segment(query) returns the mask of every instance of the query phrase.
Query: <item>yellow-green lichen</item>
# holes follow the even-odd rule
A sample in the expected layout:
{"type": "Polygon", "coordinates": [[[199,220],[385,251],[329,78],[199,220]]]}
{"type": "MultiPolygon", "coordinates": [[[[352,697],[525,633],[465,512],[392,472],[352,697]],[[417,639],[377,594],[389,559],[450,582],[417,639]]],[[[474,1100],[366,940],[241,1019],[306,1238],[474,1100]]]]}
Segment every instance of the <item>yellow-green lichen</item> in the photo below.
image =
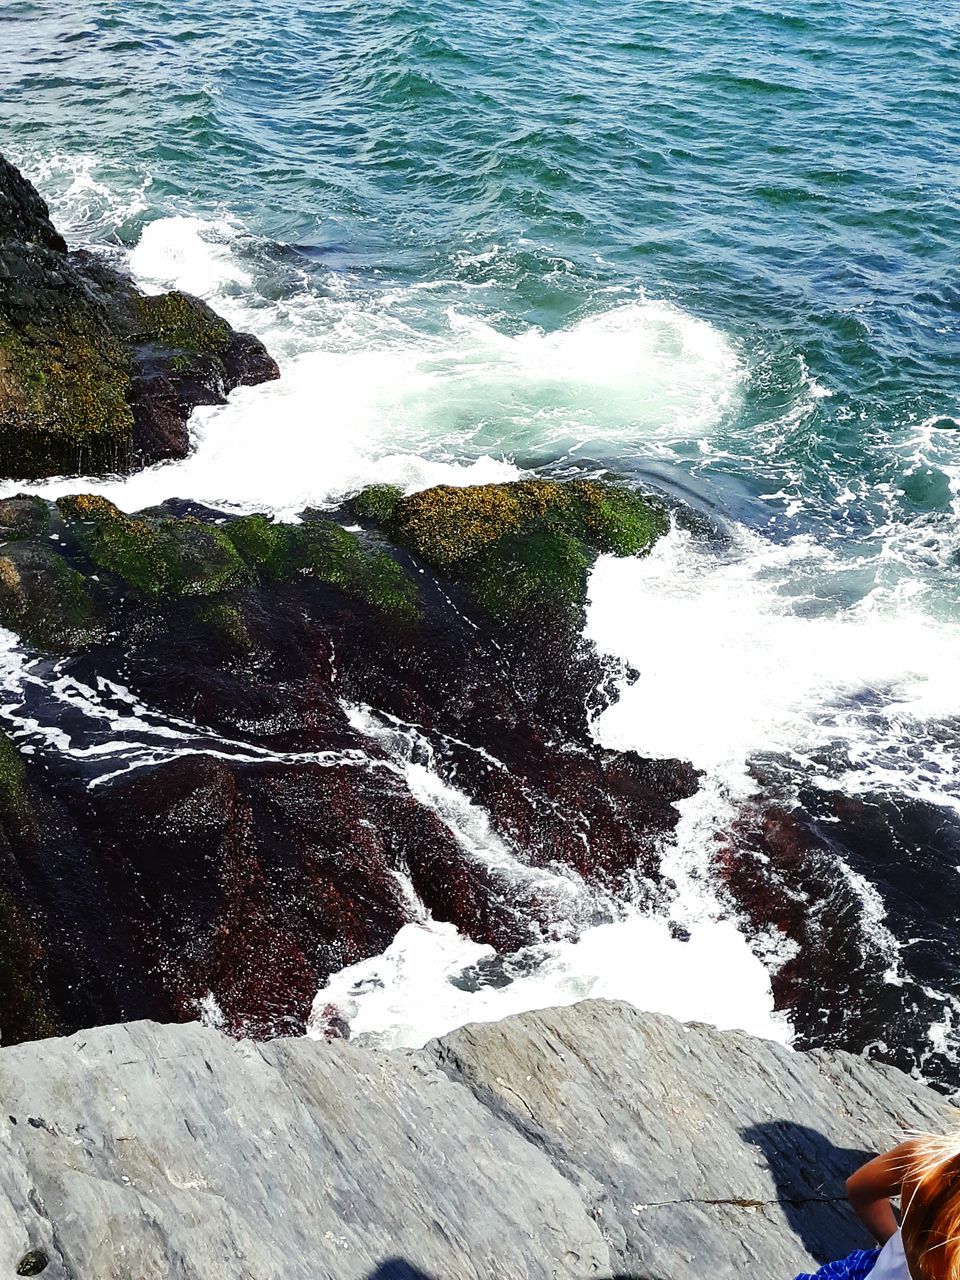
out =
{"type": "Polygon", "coordinates": [[[553,482],[535,480],[459,488],[440,486],[411,495],[397,503],[390,522],[391,530],[400,541],[439,569],[469,558],[505,535],[533,525],[552,511],[557,512],[565,506],[564,486],[553,482]]]}
{"type": "Polygon", "coordinates": [[[94,564],[147,596],[171,598],[212,595],[242,586],[249,579],[245,564],[222,528],[187,517],[182,519],[127,516],[102,497],[83,495],[60,499],[57,504],[64,517],[77,523],[70,530],[94,564]]]}
{"type": "Polygon", "coordinates": [[[590,565],[599,551],[621,556],[645,554],[669,526],[664,509],[658,504],[624,486],[597,481],[528,481],[461,488],[441,486],[396,500],[382,524],[397,541],[441,571],[462,582],[472,597],[493,615],[503,619],[536,606],[552,606],[571,616],[582,608],[590,565]]]}
{"type": "Polygon", "coordinates": [[[0,317],[0,472],[33,478],[59,471],[114,469],[125,462],[132,442],[133,418],[127,399],[130,383],[130,363],[127,351],[93,308],[77,303],[41,321],[15,330],[0,317]]]}
{"type": "Polygon", "coordinates": [[[405,497],[395,505],[389,521],[390,530],[406,545],[437,567],[445,568],[468,559],[506,535],[549,525],[563,530],[597,550],[622,555],[643,554],[667,528],[666,516],[657,504],[625,487],[597,481],[560,482],[534,480],[460,488],[440,486],[405,497]]]}
{"type": "Polygon", "coordinates": [[[197,299],[178,291],[164,294],[140,297],[137,303],[140,332],[138,337],[155,341],[161,345],[178,351],[217,356],[223,355],[230,343],[231,335],[230,327],[205,304],[197,299]]]}

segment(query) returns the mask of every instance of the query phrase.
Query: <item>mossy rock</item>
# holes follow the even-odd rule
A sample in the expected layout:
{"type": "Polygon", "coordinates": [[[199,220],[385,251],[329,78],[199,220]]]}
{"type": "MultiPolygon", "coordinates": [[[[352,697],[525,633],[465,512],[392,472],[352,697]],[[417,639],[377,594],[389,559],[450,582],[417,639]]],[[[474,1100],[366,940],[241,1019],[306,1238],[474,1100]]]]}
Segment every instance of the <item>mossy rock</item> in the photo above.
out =
{"type": "Polygon", "coordinates": [[[395,623],[411,624],[420,617],[417,586],[403,568],[385,552],[365,546],[355,535],[328,519],[310,520],[298,525],[277,524],[259,514],[217,523],[191,515],[179,517],[159,511],[127,515],[101,495],[75,495],[59,499],[55,505],[24,497],[0,504],[0,621],[32,646],[54,653],[67,652],[101,639],[118,626],[129,603],[165,617],[168,604],[195,601],[194,619],[242,654],[253,648],[243,609],[244,594],[259,583],[290,583],[301,577],[314,578],[374,607],[395,623]],[[13,539],[3,543],[4,520],[13,539]]]}
{"type": "Polygon", "coordinates": [[[127,398],[130,385],[131,356],[121,340],[111,331],[97,307],[81,298],[72,298],[52,311],[38,315],[31,324],[18,328],[7,322],[0,311],[0,473],[35,479],[55,472],[114,471],[126,463],[132,445],[133,414],[127,398]]]}
{"type": "Polygon", "coordinates": [[[180,292],[144,297],[131,278],[94,254],[80,250],[71,253],[49,220],[47,207],[28,181],[0,156],[0,475],[34,479],[55,475],[127,471],[139,463],[186,455],[189,445],[187,418],[198,404],[218,403],[237,385],[251,385],[280,375],[277,366],[254,336],[238,333],[202,301],[180,292]]]}
{"type": "Polygon", "coordinates": [[[547,606],[572,619],[583,607],[589,570],[598,552],[629,556],[644,555],[668,528],[668,517],[660,504],[624,486],[597,481],[527,481],[460,488],[439,486],[404,498],[385,485],[362,491],[352,504],[356,512],[378,520],[392,538],[438,570],[463,583],[470,595],[492,615],[503,620],[547,606]]]}
{"type": "Polygon", "coordinates": [[[290,552],[289,526],[275,523],[263,515],[251,515],[230,521],[224,525],[224,533],[242,559],[249,567],[257,570],[264,576],[280,581],[290,579],[295,571],[290,552]]]}
{"type": "Polygon", "coordinates": [[[390,524],[403,495],[402,490],[397,486],[386,484],[376,484],[365,487],[350,503],[351,509],[358,518],[371,521],[383,526],[390,524]]]}
{"type": "Polygon", "coordinates": [[[355,535],[332,521],[323,519],[310,520],[298,525],[275,524],[263,516],[255,515],[228,522],[223,530],[248,566],[276,581],[289,581],[298,575],[307,575],[329,584],[379,609],[397,621],[412,623],[419,615],[416,586],[398,563],[385,553],[365,547],[355,535]]]}
{"type": "Polygon", "coordinates": [[[0,549],[0,623],[14,631],[31,646],[50,652],[67,652],[98,639],[104,630],[87,580],[47,544],[27,542],[8,543],[0,549]]]}
{"type": "MultiPolygon", "coordinates": [[[[140,332],[136,335],[140,340],[151,340],[170,350],[185,353],[213,356],[222,356],[230,346],[232,335],[231,327],[201,300],[177,290],[166,294],[143,296],[137,299],[137,318],[140,332]]],[[[190,365],[181,358],[181,364],[184,369],[190,365]]]]}
{"type": "Polygon", "coordinates": [[[11,498],[0,500],[0,539],[23,537],[46,533],[50,524],[50,507],[47,502],[36,496],[20,494],[11,498]]]}
{"type": "Polygon", "coordinates": [[[70,525],[70,532],[95,565],[146,596],[168,598],[214,595],[241,587],[250,581],[246,566],[223,528],[188,517],[182,519],[127,516],[105,499],[91,494],[59,499],[57,506],[70,525]]]}
{"type": "Polygon", "coordinates": [[[562,529],[539,529],[523,534],[510,534],[479,554],[471,563],[466,579],[471,594],[490,614],[503,620],[529,612],[541,606],[553,606],[566,615],[576,614],[583,604],[587,576],[594,558],[581,541],[562,529]]]}

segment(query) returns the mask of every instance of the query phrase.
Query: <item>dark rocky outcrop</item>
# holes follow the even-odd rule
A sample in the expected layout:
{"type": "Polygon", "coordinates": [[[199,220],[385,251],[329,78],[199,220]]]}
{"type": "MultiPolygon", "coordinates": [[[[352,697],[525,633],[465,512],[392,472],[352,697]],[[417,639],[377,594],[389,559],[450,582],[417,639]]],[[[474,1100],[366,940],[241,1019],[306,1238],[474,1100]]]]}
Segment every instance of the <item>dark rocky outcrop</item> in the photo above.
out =
{"type": "Polygon", "coordinates": [[[796,1053],[769,1043],[600,1001],[464,1028],[419,1051],[387,1052],[355,1043],[276,1040],[269,1044],[236,1043],[202,1027],[137,1023],[0,1051],[0,1271],[11,1276],[42,1257],[49,1280],[125,1277],[196,1280],[583,1280],[587,1277],[789,1277],[870,1243],[844,1200],[843,1181],[868,1153],[887,1148],[916,1128],[945,1132],[952,1122],[941,1099],[896,1071],[844,1054],[796,1053]]]}
{"type": "Polygon", "coordinates": [[[660,893],[660,841],[678,820],[674,803],[697,786],[689,766],[599,749],[590,735],[589,715],[611,673],[580,635],[588,566],[600,548],[642,553],[665,522],[659,505],[616,486],[594,482],[433,491],[398,501],[384,523],[399,547],[372,528],[358,534],[324,516],[285,526],[260,516],[232,518],[176,504],[130,517],[98,496],[65,497],[55,504],[24,496],[0,504],[0,621],[97,705],[46,704],[40,680],[7,725],[36,755],[17,761],[22,822],[11,827],[6,856],[11,935],[23,938],[20,966],[9,980],[23,992],[0,1021],[3,1040],[129,1018],[189,1019],[213,991],[231,1030],[262,1036],[302,1030],[314,993],[330,973],[381,951],[411,916],[410,891],[434,917],[506,952],[555,935],[569,924],[523,868],[573,867],[603,893],[660,893]],[[438,812],[411,793],[404,770],[418,761],[483,809],[520,869],[516,875],[472,855],[438,812]],[[528,583],[491,609],[471,552],[528,583]],[[557,588],[551,540],[562,535],[580,567],[557,588]],[[31,722],[51,724],[70,737],[71,751],[31,730],[31,722]],[[444,558],[417,530],[440,531],[459,554],[444,558]],[[358,706],[374,728],[358,727],[358,706]]]}
{"type": "Polygon", "coordinates": [[[46,205],[27,180],[0,155],[0,475],[28,479],[60,474],[124,471],[166,458],[185,456],[188,449],[187,419],[196,405],[221,403],[232,388],[279,377],[279,369],[256,338],[235,331],[200,300],[179,292],[146,297],[127,276],[99,257],[82,251],[70,252],[51,222],[46,205]]]}
{"type": "Polygon", "coordinates": [[[797,799],[775,804],[776,778],[766,776],[767,801],[746,807],[728,839],[719,846],[715,866],[738,911],[759,931],[774,925],[793,950],[771,976],[777,1007],[789,1009],[801,1045],[879,1049],[885,1059],[907,1070],[920,1064],[925,1077],[953,1086],[957,1064],[930,1029],[952,1018],[948,1003],[960,1000],[955,961],[960,894],[955,868],[960,860],[960,819],[948,809],[906,796],[851,796],[806,785],[797,799]],[[902,949],[894,939],[910,940],[902,949]]]}

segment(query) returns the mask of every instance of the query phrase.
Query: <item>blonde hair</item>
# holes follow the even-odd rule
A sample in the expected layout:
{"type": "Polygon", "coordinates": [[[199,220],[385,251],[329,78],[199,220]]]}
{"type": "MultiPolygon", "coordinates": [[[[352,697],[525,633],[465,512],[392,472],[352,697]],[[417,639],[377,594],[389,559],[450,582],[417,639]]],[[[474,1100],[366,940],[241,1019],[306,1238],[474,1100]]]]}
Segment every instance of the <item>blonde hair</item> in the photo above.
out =
{"type": "Polygon", "coordinates": [[[901,1235],[912,1280],[960,1280],[960,1130],[945,1137],[923,1134],[914,1139],[903,1182],[901,1235]]]}

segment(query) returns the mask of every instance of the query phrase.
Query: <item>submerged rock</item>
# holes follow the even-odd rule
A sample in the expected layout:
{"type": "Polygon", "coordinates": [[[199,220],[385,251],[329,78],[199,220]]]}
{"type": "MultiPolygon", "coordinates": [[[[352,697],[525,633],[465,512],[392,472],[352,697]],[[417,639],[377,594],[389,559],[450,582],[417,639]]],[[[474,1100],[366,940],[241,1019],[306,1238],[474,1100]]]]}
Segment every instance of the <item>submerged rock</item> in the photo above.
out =
{"type": "Polygon", "coordinates": [[[419,1051],[387,1052],[357,1043],[278,1040],[266,1045],[233,1042],[201,1026],[161,1027],[146,1021],[0,1051],[0,1270],[12,1276],[28,1257],[43,1256],[51,1280],[131,1276],[218,1280],[459,1280],[643,1277],[789,1277],[870,1243],[845,1201],[843,1181],[870,1153],[888,1148],[913,1129],[947,1130],[952,1122],[942,1100],[900,1073],[844,1054],[794,1053],[780,1046],[599,1000],[462,1029],[419,1051]]]}
{"type": "Polygon", "coordinates": [[[82,251],[71,253],[51,222],[45,203],[26,179],[0,155],[0,475],[30,479],[59,474],[124,471],[163,459],[185,456],[188,448],[187,419],[196,405],[221,403],[231,389],[279,377],[277,365],[255,337],[236,332],[201,300],[179,292],[145,297],[128,277],[102,259],[82,251]]]}

